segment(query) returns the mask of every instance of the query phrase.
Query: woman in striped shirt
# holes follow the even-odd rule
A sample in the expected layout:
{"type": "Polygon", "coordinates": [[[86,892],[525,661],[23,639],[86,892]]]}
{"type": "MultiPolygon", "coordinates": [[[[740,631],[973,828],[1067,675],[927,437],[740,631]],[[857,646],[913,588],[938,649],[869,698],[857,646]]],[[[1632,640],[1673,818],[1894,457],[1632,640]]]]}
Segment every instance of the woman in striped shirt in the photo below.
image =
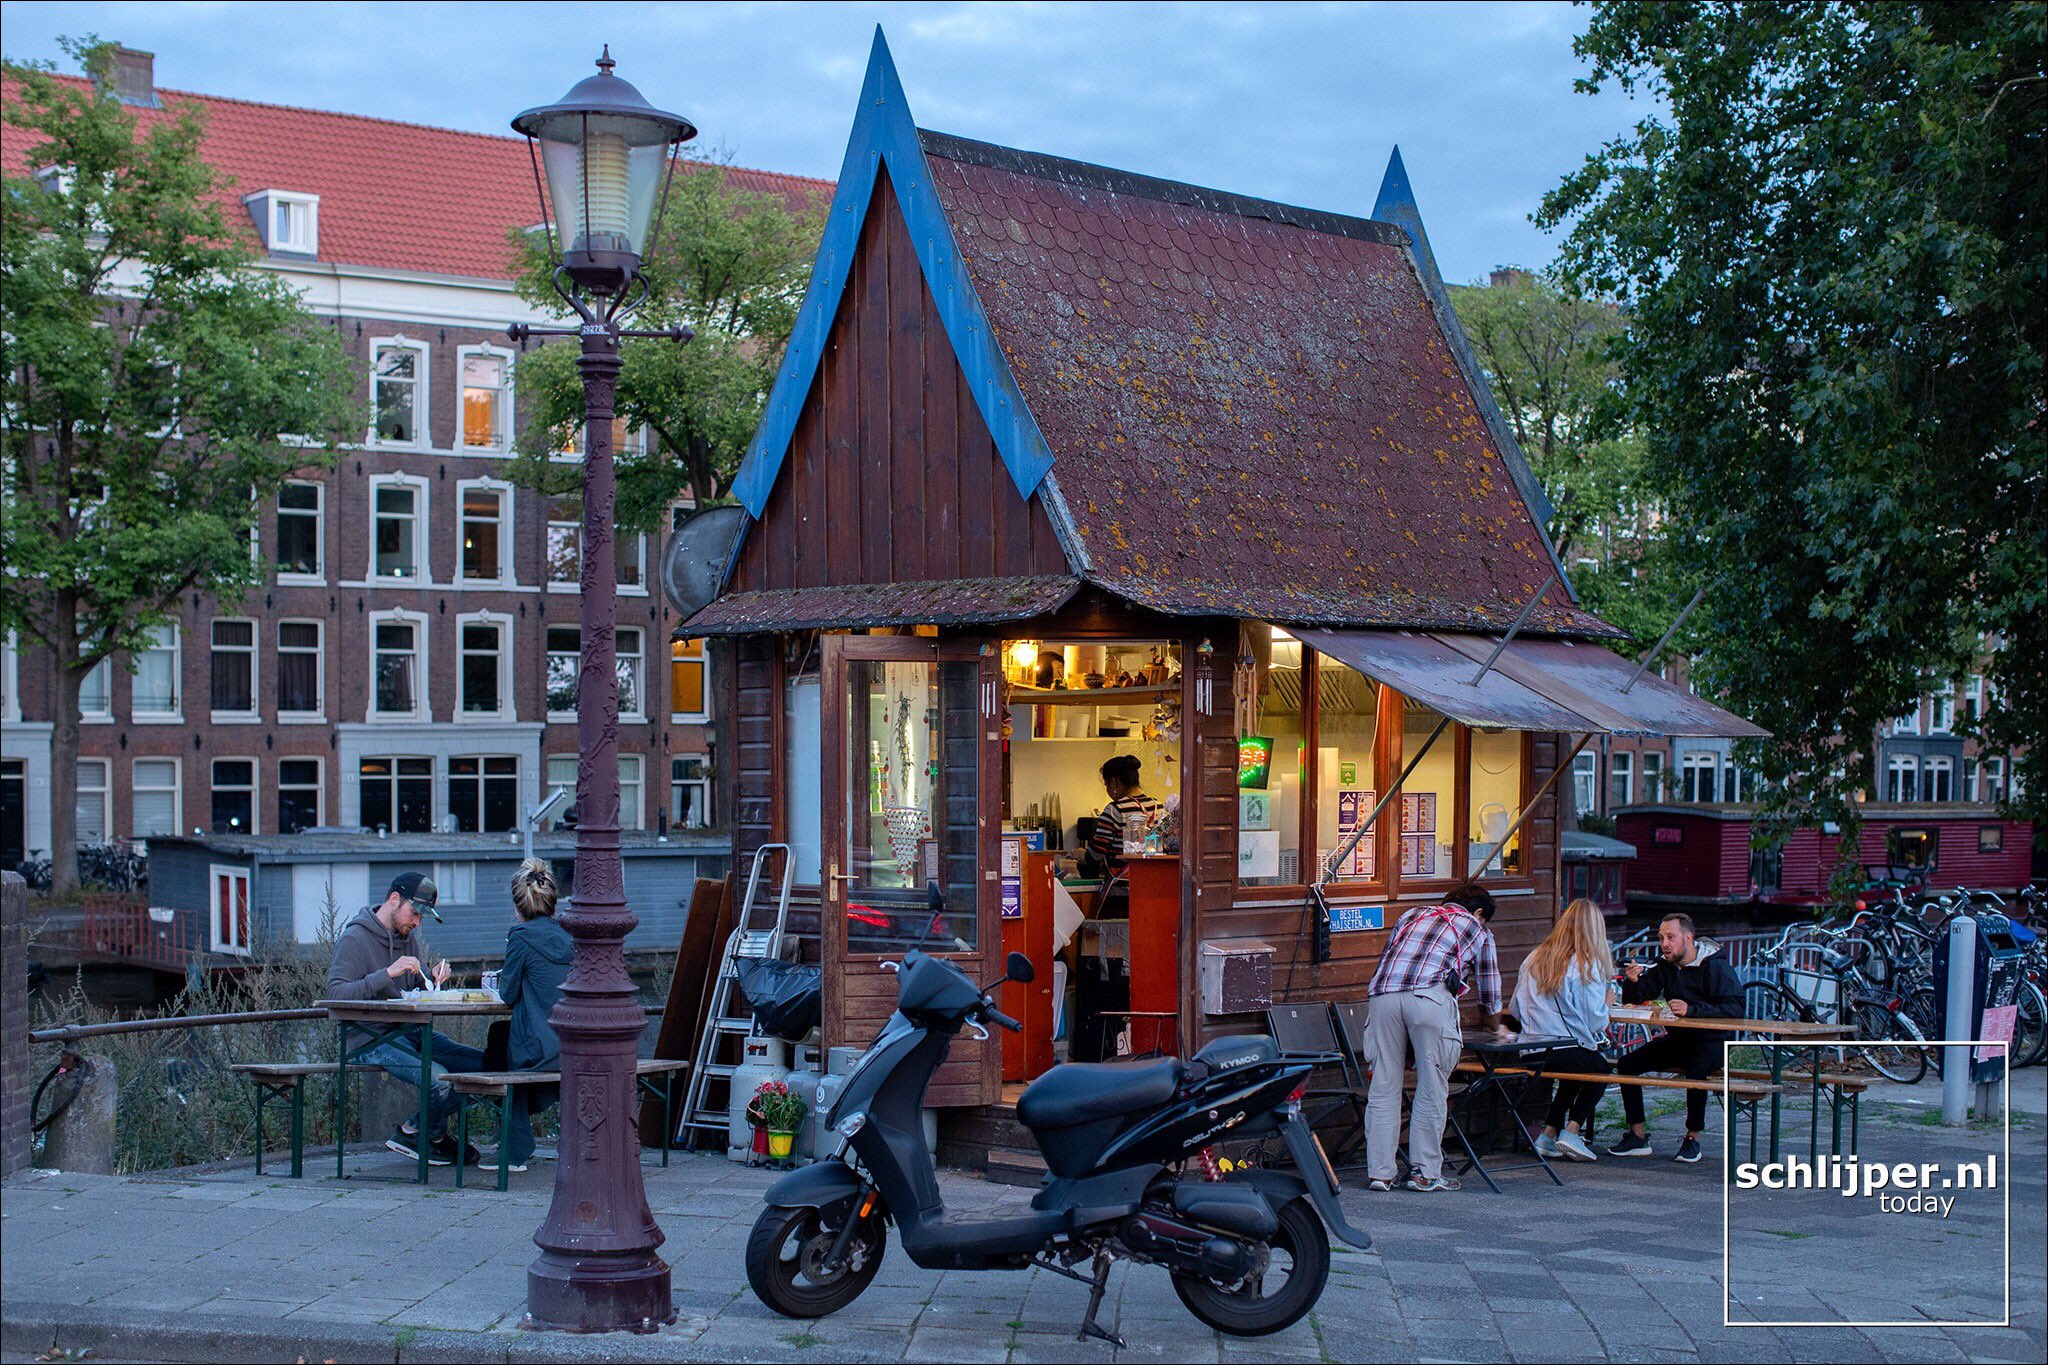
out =
{"type": "Polygon", "coordinates": [[[1084,876],[1113,877],[1124,865],[1123,845],[1127,823],[1136,815],[1148,822],[1156,818],[1163,807],[1140,789],[1140,760],[1132,755],[1118,755],[1104,762],[1099,770],[1110,801],[1095,820],[1092,832],[1080,858],[1080,869],[1084,876]]]}

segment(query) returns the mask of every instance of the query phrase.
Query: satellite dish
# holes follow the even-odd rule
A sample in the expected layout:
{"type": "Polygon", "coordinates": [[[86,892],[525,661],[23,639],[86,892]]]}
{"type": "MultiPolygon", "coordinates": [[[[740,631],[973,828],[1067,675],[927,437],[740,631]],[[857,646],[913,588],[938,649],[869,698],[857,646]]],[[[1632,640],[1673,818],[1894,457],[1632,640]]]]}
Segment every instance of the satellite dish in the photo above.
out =
{"type": "Polygon", "coordinates": [[[745,508],[737,504],[702,510],[683,523],[671,537],[662,561],[662,584],[665,595],[686,620],[711,602],[718,596],[731,555],[748,518],[745,508]]]}

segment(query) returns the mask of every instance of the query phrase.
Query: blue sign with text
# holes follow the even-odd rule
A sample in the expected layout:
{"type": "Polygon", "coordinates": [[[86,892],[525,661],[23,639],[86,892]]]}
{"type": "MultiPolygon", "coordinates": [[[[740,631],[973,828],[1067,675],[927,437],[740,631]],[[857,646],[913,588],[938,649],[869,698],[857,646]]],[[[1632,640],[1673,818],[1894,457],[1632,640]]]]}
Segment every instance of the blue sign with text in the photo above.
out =
{"type": "Polygon", "coordinates": [[[1345,906],[1332,906],[1330,910],[1332,933],[1355,932],[1383,928],[1384,907],[1377,905],[1349,905],[1345,906]]]}

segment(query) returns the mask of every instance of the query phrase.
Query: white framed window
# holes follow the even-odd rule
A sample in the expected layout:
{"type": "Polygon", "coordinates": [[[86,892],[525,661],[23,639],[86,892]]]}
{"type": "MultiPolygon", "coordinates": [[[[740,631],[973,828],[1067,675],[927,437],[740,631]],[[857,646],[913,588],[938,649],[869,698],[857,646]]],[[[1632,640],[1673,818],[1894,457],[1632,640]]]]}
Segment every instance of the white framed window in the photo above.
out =
{"type": "Polygon", "coordinates": [[[1893,755],[1888,758],[1886,772],[1886,800],[1895,803],[1910,803],[1918,800],[1918,776],[1919,766],[1917,757],[1910,755],[1893,755]]]}
{"type": "Polygon", "coordinates": [[[1581,816],[1596,810],[1598,786],[1598,755],[1591,753],[1582,752],[1574,758],[1572,777],[1574,803],[1576,812],[1581,816]]]}
{"type": "Polygon", "coordinates": [[[1921,733],[1920,726],[1921,717],[1919,704],[1916,702],[1912,710],[1900,716],[1893,722],[1891,732],[1895,735],[1916,735],[1921,733]]]}
{"type": "Polygon", "coordinates": [[[1633,754],[1623,751],[1609,754],[1609,791],[1610,807],[1629,805],[1633,798],[1633,754]]]}
{"type": "Polygon", "coordinates": [[[1744,801],[1745,777],[1744,770],[1731,759],[1724,767],[1722,778],[1722,800],[1731,803],[1744,801]]]}
{"type": "Polygon", "coordinates": [[[131,715],[136,722],[181,722],[181,644],[179,626],[174,622],[154,627],[148,632],[145,646],[136,659],[136,671],[131,682],[132,694],[131,715]]]}
{"type": "Polygon", "coordinates": [[[256,622],[245,618],[216,618],[211,625],[210,683],[210,711],[214,722],[252,721],[257,719],[256,622]]]}
{"type": "Polygon", "coordinates": [[[675,827],[686,829],[706,828],[713,824],[712,787],[706,759],[702,756],[684,755],[671,758],[671,820],[675,827]]]}
{"type": "Polygon", "coordinates": [[[459,662],[457,719],[507,719],[513,712],[509,643],[513,629],[511,617],[487,613],[457,618],[459,662]]]}
{"type": "Polygon", "coordinates": [[[251,945],[250,873],[246,868],[216,864],[209,867],[209,917],[211,946],[214,951],[247,955],[251,945]]]}
{"type": "Polygon", "coordinates": [[[435,862],[433,876],[438,891],[440,904],[472,905],[476,904],[476,863],[472,861],[435,862]]]}
{"type": "Polygon", "coordinates": [[[1981,674],[1973,673],[1968,679],[1964,696],[1967,718],[1972,722],[1982,719],[1985,714],[1985,697],[1984,680],[1981,674]]]}
{"type": "Polygon", "coordinates": [[[397,833],[431,833],[433,816],[433,761],[431,757],[388,756],[361,758],[358,771],[359,822],[363,827],[397,833]]]}
{"type": "Polygon", "coordinates": [[[512,427],[512,353],[489,346],[458,349],[458,365],[461,378],[461,422],[458,445],[465,450],[505,451],[510,446],[512,427]]]}
{"type": "Polygon", "coordinates": [[[644,757],[636,754],[621,754],[619,758],[620,826],[622,830],[639,830],[644,828],[644,757]]]}
{"type": "Polygon", "coordinates": [[[77,763],[76,804],[76,838],[81,842],[97,842],[111,838],[112,831],[110,778],[110,762],[105,759],[80,759],[77,763]]]}
{"type": "Polygon", "coordinates": [[[324,623],[318,620],[280,620],[278,624],[278,663],[276,685],[277,712],[281,721],[318,721],[324,719],[324,623]]]}
{"type": "Polygon", "coordinates": [[[420,581],[426,578],[426,533],[425,514],[429,491],[425,480],[396,475],[371,479],[372,515],[370,577],[378,581],[420,581]]]}
{"type": "Polygon", "coordinates": [[[280,583],[324,583],[324,484],[311,481],[290,481],[281,486],[278,497],[276,554],[280,583]]]}
{"type": "Polygon", "coordinates": [[[81,681],[78,704],[81,723],[103,723],[112,721],[111,672],[111,660],[103,659],[89,670],[81,681]]]}
{"type": "Polygon", "coordinates": [[[615,667],[618,684],[618,710],[622,719],[638,721],[646,719],[644,632],[636,628],[620,628],[615,633],[615,667]]]}
{"type": "Polygon", "coordinates": [[[244,196],[243,201],[248,207],[260,230],[265,247],[270,253],[317,256],[319,196],[275,189],[266,189],[244,196]]]}
{"type": "Polygon", "coordinates": [[[455,829],[464,832],[503,832],[518,829],[519,766],[516,756],[454,756],[449,759],[448,802],[455,829]]]}
{"type": "Polygon", "coordinates": [[[1657,752],[1644,752],[1641,757],[1641,799],[1647,802],[1653,802],[1662,798],[1664,782],[1664,754],[1657,752]]]}
{"type": "Polygon", "coordinates": [[[580,662],[580,628],[572,625],[548,625],[546,629],[545,693],[548,718],[553,721],[570,721],[576,719],[578,700],[578,673],[580,662]]]}
{"type": "Polygon", "coordinates": [[[369,719],[431,719],[426,693],[427,665],[427,618],[422,614],[398,611],[370,614],[372,652],[369,709],[369,719]]]}
{"type": "Polygon", "coordinates": [[[508,582],[512,576],[510,562],[511,537],[508,532],[508,513],[512,496],[510,485],[492,480],[471,480],[457,483],[460,502],[461,537],[457,571],[459,581],[468,584],[508,582]]]}
{"type": "Polygon", "coordinates": [[[630,535],[620,534],[615,545],[615,582],[622,595],[646,595],[648,590],[646,580],[646,537],[642,535],[630,535]]]}
{"type": "Polygon", "coordinates": [[[132,812],[131,837],[140,839],[155,836],[176,836],[182,827],[180,759],[174,758],[136,758],[131,767],[132,812]]]}
{"type": "Polygon", "coordinates": [[[277,782],[278,806],[277,833],[291,834],[320,826],[324,788],[322,760],[316,756],[279,759],[277,782]]]}
{"type": "Polygon", "coordinates": [[[1983,760],[1984,800],[1988,803],[1995,804],[2002,803],[2006,798],[2006,762],[2003,756],[1987,758],[1983,760]]]}
{"type": "Polygon", "coordinates": [[[709,720],[709,677],[707,644],[703,638],[691,640],[675,640],[671,642],[670,696],[671,704],[671,721],[679,723],[701,723],[709,720]]]}
{"type": "Polygon", "coordinates": [[[1693,752],[1683,755],[1681,766],[1680,799],[1687,802],[1713,802],[1717,800],[1718,756],[1710,752],[1693,752]]]}
{"type": "Polygon", "coordinates": [[[581,554],[581,499],[573,496],[557,496],[551,500],[546,536],[546,583],[549,591],[574,592],[580,590],[581,554]]]}
{"type": "Polygon", "coordinates": [[[1922,783],[1923,799],[1929,802],[1948,802],[1955,799],[1953,759],[1945,756],[1934,756],[1926,759],[1923,765],[1922,783]]]}
{"type": "Polygon", "coordinates": [[[1980,775],[1980,762],[1975,756],[1964,757],[1960,793],[1960,799],[1973,802],[1981,800],[1980,775]]]}
{"type": "Polygon", "coordinates": [[[254,759],[222,758],[213,760],[211,767],[211,830],[217,834],[254,834],[259,832],[257,820],[257,765],[254,759]]]}
{"type": "Polygon", "coordinates": [[[421,448],[430,442],[427,429],[428,399],[428,355],[426,345],[398,337],[375,340],[372,345],[372,401],[373,413],[372,444],[421,448]]]}
{"type": "Polygon", "coordinates": [[[10,630],[0,635],[0,722],[15,723],[22,719],[19,695],[19,655],[17,633],[10,630]]]}
{"type": "Polygon", "coordinates": [[[1944,734],[1953,732],[1956,714],[1956,690],[1953,682],[1947,682],[1932,697],[1929,731],[1935,734],[1944,734]]]}
{"type": "Polygon", "coordinates": [[[551,794],[558,788],[566,789],[570,794],[569,804],[553,818],[550,824],[562,824],[562,815],[573,808],[578,782],[578,757],[573,754],[554,754],[545,759],[545,786],[543,797],[551,794]]]}

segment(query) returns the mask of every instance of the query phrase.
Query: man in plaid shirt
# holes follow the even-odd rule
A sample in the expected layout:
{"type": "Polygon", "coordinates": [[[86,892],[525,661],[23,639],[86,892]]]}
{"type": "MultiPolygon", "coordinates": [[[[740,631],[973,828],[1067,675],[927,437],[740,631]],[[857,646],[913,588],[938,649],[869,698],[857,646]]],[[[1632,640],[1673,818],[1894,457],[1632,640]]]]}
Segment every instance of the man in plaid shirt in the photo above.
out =
{"type": "Polygon", "coordinates": [[[1410,1189],[1420,1192],[1456,1190],[1459,1182],[1442,1174],[1442,1136],[1446,1125],[1449,1079],[1463,1049],[1458,997],[1473,988],[1490,1025],[1497,1023],[1502,997],[1495,941],[1488,926],[1495,909],[1491,895],[1469,882],[1448,894],[1443,904],[1415,906],[1396,923],[1370,986],[1366,1049],[1373,1068],[1368,1100],[1368,1188],[1379,1192],[1393,1189],[1403,1080],[1412,1045],[1417,1082],[1409,1133],[1410,1189]]]}

